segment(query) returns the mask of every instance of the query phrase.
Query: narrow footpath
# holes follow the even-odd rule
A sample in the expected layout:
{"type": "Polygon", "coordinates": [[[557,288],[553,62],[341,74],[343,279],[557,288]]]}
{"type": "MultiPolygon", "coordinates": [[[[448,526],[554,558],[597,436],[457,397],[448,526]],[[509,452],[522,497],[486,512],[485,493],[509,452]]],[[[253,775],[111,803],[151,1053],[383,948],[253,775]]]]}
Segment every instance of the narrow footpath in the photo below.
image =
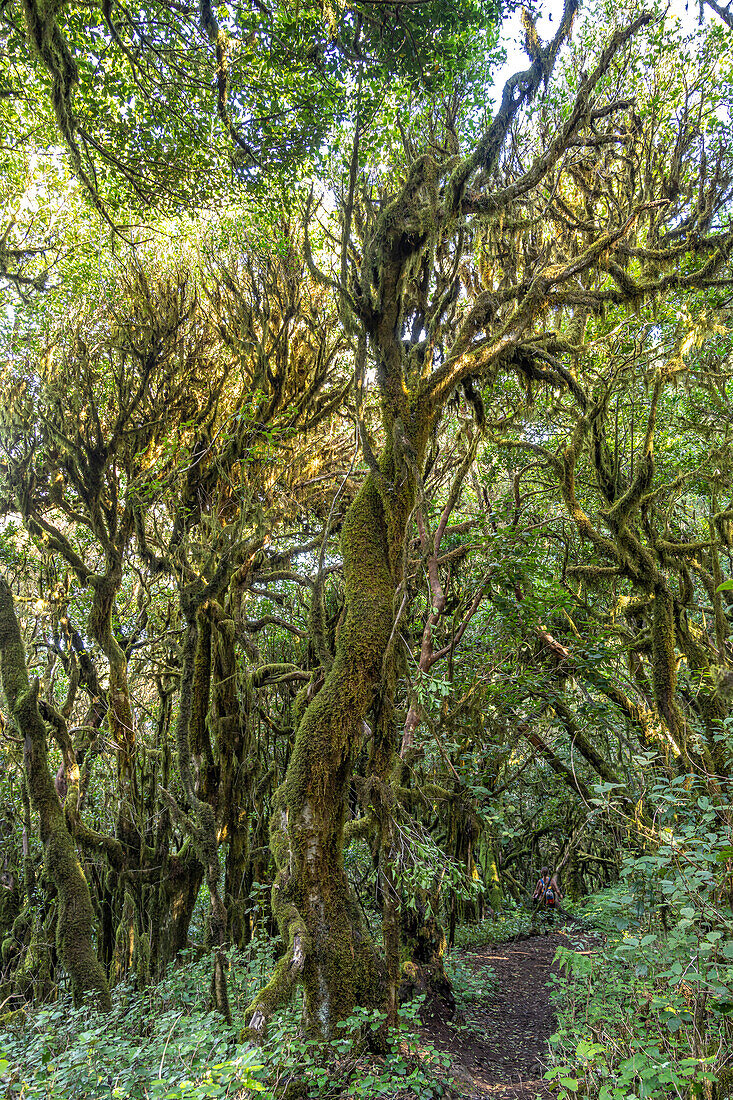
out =
{"type": "Polygon", "coordinates": [[[424,1027],[425,1036],[438,1048],[450,1053],[456,1090],[464,1100],[546,1100],[551,1094],[548,1085],[541,1079],[546,1067],[547,1042],[554,1029],[554,1014],[547,987],[553,970],[552,962],[559,944],[569,945],[568,938],[560,931],[497,945],[490,945],[462,953],[462,960],[475,969],[490,969],[493,973],[492,989],[485,999],[471,1007],[469,1027],[458,1028],[434,1018],[424,1027]]]}

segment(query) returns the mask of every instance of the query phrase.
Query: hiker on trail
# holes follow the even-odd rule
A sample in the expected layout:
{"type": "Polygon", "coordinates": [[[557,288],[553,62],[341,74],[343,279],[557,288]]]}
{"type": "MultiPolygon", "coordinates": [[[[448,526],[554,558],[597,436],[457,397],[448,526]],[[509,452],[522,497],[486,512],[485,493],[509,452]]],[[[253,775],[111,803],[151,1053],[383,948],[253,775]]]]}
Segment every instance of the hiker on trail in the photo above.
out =
{"type": "Polygon", "coordinates": [[[564,894],[559,884],[558,875],[560,873],[556,871],[552,873],[550,880],[550,888],[554,893],[555,903],[558,907],[564,896],[564,894]]]}
{"type": "Polygon", "coordinates": [[[535,912],[540,912],[551,924],[556,907],[563,896],[557,878],[557,872],[551,874],[549,867],[542,867],[532,898],[535,912]]]}
{"type": "Polygon", "coordinates": [[[550,872],[548,867],[543,867],[540,873],[540,877],[536,885],[532,898],[533,902],[540,903],[544,901],[545,895],[550,885],[550,872]]]}

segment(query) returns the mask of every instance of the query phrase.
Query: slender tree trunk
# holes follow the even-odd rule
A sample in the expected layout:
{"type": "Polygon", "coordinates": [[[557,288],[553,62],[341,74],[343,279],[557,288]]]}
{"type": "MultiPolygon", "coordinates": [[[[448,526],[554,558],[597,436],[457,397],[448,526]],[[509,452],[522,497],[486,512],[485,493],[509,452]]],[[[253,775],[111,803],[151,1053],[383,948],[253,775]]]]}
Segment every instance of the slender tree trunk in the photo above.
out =
{"type": "Polygon", "coordinates": [[[139,846],[139,839],[136,819],[138,799],[136,765],[136,739],[128,679],[127,658],[115,637],[112,627],[112,618],[115,600],[122,581],[122,551],[110,556],[106,573],[95,581],[93,601],[88,623],[90,633],[102,650],[109,663],[109,679],[107,719],[110,737],[117,750],[118,782],[120,794],[118,830],[120,840],[133,850],[139,846]]]}
{"type": "Polygon", "coordinates": [[[0,661],[3,687],[14,719],[24,739],[24,761],[31,800],[40,820],[40,830],[48,872],[57,887],[59,906],[57,929],[57,945],[62,964],[69,974],[75,999],[78,1003],[86,993],[92,993],[100,1009],[107,1012],[111,1007],[106,977],[92,945],[93,911],[89,889],[56,790],[48,762],[45,727],[38,708],[38,682],[29,683],[24,650],[9,585],[0,577],[0,661]]]}
{"type": "Polygon", "coordinates": [[[179,860],[175,861],[166,883],[162,906],[164,922],[161,932],[161,944],[156,964],[158,974],[162,973],[167,963],[173,960],[178,953],[187,947],[190,922],[200,889],[203,876],[203,868],[199,861],[190,856],[184,863],[179,860]]]}
{"type": "Polygon", "coordinates": [[[198,797],[194,778],[190,734],[191,717],[195,710],[194,694],[196,658],[200,637],[198,610],[206,600],[208,594],[187,593],[182,601],[187,627],[183,650],[181,691],[176,729],[176,738],[180,776],[188,812],[184,811],[171,795],[167,794],[171,810],[191,835],[198,856],[203,866],[210,897],[210,926],[212,942],[215,949],[212,982],[212,997],[217,1010],[231,1023],[231,1017],[226,980],[226,937],[227,917],[226,910],[220,891],[221,870],[219,861],[216,817],[212,806],[198,797]]]}

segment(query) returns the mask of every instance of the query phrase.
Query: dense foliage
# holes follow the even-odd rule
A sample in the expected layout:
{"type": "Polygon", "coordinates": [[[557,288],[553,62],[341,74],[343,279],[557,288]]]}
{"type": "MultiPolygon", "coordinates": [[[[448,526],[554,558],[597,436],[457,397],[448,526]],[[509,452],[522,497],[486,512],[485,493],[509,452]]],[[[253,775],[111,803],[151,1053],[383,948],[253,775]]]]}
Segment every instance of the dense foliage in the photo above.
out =
{"type": "Polygon", "coordinates": [[[733,357],[731,327],[733,41],[727,7],[685,32],[660,6],[567,0],[544,43],[534,13],[522,16],[527,67],[493,89],[502,10],[476,0],[408,4],[90,5],[13,0],[0,7],[2,152],[0,482],[0,1076],[11,1097],[138,1097],[442,1095],[445,1057],[416,1045],[417,1012],[466,999],[465,976],[445,947],[518,928],[540,865],[552,865],[575,908],[588,898],[609,939],[593,960],[568,950],[549,1078],[565,1096],[728,1095],[733,1087],[733,841],[730,788],[733,765],[733,357]]]}

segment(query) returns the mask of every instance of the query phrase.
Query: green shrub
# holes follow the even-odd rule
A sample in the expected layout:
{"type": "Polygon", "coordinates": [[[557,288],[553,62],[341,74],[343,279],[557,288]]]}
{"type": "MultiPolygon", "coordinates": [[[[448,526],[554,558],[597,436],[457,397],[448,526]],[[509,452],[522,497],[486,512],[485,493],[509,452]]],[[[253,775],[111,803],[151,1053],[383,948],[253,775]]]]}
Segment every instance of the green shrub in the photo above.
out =
{"type": "Polygon", "coordinates": [[[461,1011],[467,1006],[482,1001],[489,994],[494,984],[494,974],[492,969],[482,965],[479,969],[454,956],[449,956],[445,965],[446,972],[452,984],[457,1009],[461,1011]]]}
{"type": "Polygon", "coordinates": [[[300,1038],[286,1018],[275,1022],[263,1051],[267,1081],[264,1097],[268,1100],[276,1100],[293,1090],[302,1100],[356,1100],[369,1098],[389,1100],[439,1100],[448,1094],[447,1075],[450,1057],[419,1038],[419,1012],[422,997],[401,1008],[399,1029],[388,1037],[383,1055],[372,1054],[369,1050],[384,1032],[385,1016],[376,1010],[358,1009],[338,1026],[341,1034],[324,1054],[316,1042],[300,1038]]]}
{"type": "Polygon", "coordinates": [[[463,925],[456,930],[455,945],[460,948],[480,947],[490,943],[500,943],[530,935],[533,931],[532,912],[527,908],[508,908],[491,918],[479,922],[463,925]]]}
{"type": "Polygon", "coordinates": [[[710,1084],[724,1071],[733,1042],[733,918],[726,890],[732,849],[728,830],[730,806],[714,804],[703,786],[681,779],[653,788],[659,840],[644,853],[625,858],[620,885],[589,900],[586,910],[590,923],[606,932],[606,942],[589,954],[560,948],[556,956],[564,975],[555,982],[559,1027],[552,1041],[555,1064],[546,1075],[563,1099],[579,1093],[602,1100],[711,1094],[710,1084]]]}
{"type": "Polygon", "coordinates": [[[229,984],[233,1017],[240,1023],[231,1027],[209,1009],[211,958],[185,958],[165,980],[142,991],[122,982],[114,991],[113,1012],[102,1018],[87,1007],[75,1009],[65,995],[51,1006],[28,1014],[15,1025],[0,1029],[0,1095],[10,1100],[238,1100],[256,1096],[266,1100],[280,1100],[296,1091],[301,1100],[372,1097],[436,1100],[446,1095],[447,1056],[419,1040],[419,999],[403,1008],[399,1030],[384,1043],[384,1015],[358,1009],[340,1028],[341,1035],[326,1052],[299,1035],[300,1008],[297,1001],[273,1021],[267,1043],[258,1050],[237,1040],[242,1014],[253,993],[265,979],[273,961],[273,943],[263,938],[254,942],[246,952],[231,952],[229,984]],[[377,1056],[368,1052],[378,1036],[383,1053],[377,1056]]]}
{"type": "MultiPolygon", "coordinates": [[[[256,1050],[237,1042],[237,1028],[225,1025],[220,1016],[208,1010],[211,965],[208,957],[180,965],[168,978],[140,993],[124,982],[115,989],[113,1012],[101,1017],[86,1007],[75,1009],[65,995],[51,1006],[27,1014],[23,1025],[0,1032],[0,1082],[8,1100],[144,1100],[207,1100],[230,1095],[243,1095],[260,1090],[256,1074],[263,1061],[256,1050]]],[[[233,1000],[244,1001],[246,974],[256,971],[262,960],[251,952],[241,968],[245,982],[232,981],[233,1000]]]]}

